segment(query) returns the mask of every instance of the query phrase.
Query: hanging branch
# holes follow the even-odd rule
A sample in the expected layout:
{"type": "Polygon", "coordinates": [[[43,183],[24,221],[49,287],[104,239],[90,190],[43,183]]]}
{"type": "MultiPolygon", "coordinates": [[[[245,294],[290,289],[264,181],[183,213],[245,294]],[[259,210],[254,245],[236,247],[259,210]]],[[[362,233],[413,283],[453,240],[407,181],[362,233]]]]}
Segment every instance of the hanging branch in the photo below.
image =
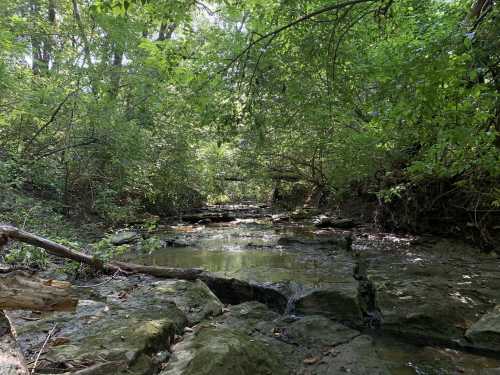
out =
{"type": "Polygon", "coordinates": [[[224,69],[223,71],[226,71],[248,51],[256,45],[267,38],[274,37],[286,30],[291,28],[302,22],[309,20],[322,14],[354,5],[363,3],[376,2],[381,0],[353,0],[327,6],[302,16],[287,24],[265,34],[256,39],[248,44],[239,54],[234,57],[224,69]]]}

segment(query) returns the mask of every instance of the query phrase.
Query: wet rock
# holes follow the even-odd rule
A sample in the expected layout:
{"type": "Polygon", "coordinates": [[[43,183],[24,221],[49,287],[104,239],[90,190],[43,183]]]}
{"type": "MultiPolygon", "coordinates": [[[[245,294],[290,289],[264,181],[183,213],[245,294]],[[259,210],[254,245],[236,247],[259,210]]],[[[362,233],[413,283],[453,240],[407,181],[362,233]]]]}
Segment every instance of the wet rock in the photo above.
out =
{"type": "Polygon", "coordinates": [[[53,314],[35,322],[29,322],[21,327],[17,327],[18,338],[29,357],[33,357],[42,344],[48,330],[56,326],[55,337],[69,337],[69,342],[62,345],[54,346],[49,343],[48,352],[42,357],[42,362],[47,361],[58,368],[82,368],[97,365],[103,362],[114,362],[116,367],[133,369],[135,374],[146,374],[151,371],[152,361],[146,360],[158,346],[165,346],[186,322],[184,314],[172,303],[165,304],[159,309],[152,307],[140,309],[108,304],[101,302],[81,300],[75,313],[61,313],[53,314]]]}
{"type": "Polygon", "coordinates": [[[140,239],[141,237],[139,233],[132,231],[125,231],[121,232],[118,232],[111,236],[110,241],[113,245],[117,246],[126,244],[134,242],[140,239]]]}
{"type": "Polygon", "coordinates": [[[490,312],[481,317],[481,319],[472,325],[466,332],[466,337],[473,343],[474,347],[495,351],[500,351],[500,305],[498,305],[490,312]]]}
{"type": "Polygon", "coordinates": [[[377,302],[383,317],[382,328],[387,331],[426,343],[447,344],[459,344],[462,340],[467,324],[467,318],[471,319],[474,314],[473,307],[449,296],[447,287],[439,287],[438,284],[429,285],[416,281],[405,281],[385,284],[381,289],[381,283],[377,292],[377,302]]]}
{"type": "MultiPolygon", "coordinates": [[[[222,313],[223,305],[221,302],[207,286],[205,283],[200,280],[192,282],[181,280],[164,280],[153,283],[151,286],[155,291],[152,295],[156,298],[173,301],[176,305],[188,318],[189,324],[194,324],[210,317],[217,316],[222,313]]],[[[149,291],[145,291],[145,298],[149,291]]]]}
{"type": "Polygon", "coordinates": [[[343,284],[342,282],[327,288],[311,291],[297,299],[295,306],[296,313],[310,315],[323,315],[335,320],[347,322],[357,325],[362,323],[362,311],[358,295],[358,284],[353,278],[352,280],[346,280],[343,284]]]}
{"type": "Polygon", "coordinates": [[[355,222],[351,219],[337,219],[329,217],[323,216],[321,216],[315,220],[315,226],[319,228],[331,228],[346,229],[350,229],[356,226],[355,222]]]}
{"type": "Polygon", "coordinates": [[[307,246],[328,247],[335,246],[343,248],[347,248],[347,236],[338,234],[340,235],[321,236],[317,236],[313,238],[309,238],[301,236],[282,236],[278,241],[278,245],[285,246],[298,246],[303,245],[307,246]]]}
{"type": "Polygon", "coordinates": [[[249,375],[260,374],[277,375],[286,373],[274,349],[257,340],[252,340],[245,334],[237,330],[218,327],[206,327],[202,326],[196,332],[185,337],[183,341],[174,347],[174,355],[160,375],[249,375]]]}
{"type": "Polygon", "coordinates": [[[336,346],[325,356],[310,370],[312,374],[323,375],[349,373],[359,375],[387,375],[391,374],[386,365],[377,355],[373,341],[371,337],[366,335],[356,337],[351,341],[342,345],[336,346]]]}
{"type": "Polygon", "coordinates": [[[226,212],[221,213],[215,212],[205,212],[207,213],[202,213],[190,215],[186,215],[182,216],[182,220],[187,223],[194,224],[223,223],[235,221],[237,217],[235,217],[230,214],[226,212]]]}
{"type": "Polygon", "coordinates": [[[200,220],[197,222],[197,224],[202,225],[204,225],[212,223],[212,220],[209,218],[205,218],[200,220]]]}
{"type": "Polygon", "coordinates": [[[193,244],[184,239],[172,238],[162,239],[162,247],[187,247],[192,245],[193,244]]]}
{"type": "Polygon", "coordinates": [[[311,219],[311,218],[319,213],[319,209],[297,209],[290,214],[290,218],[294,220],[302,220],[311,219]]]}
{"type": "Polygon", "coordinates": [[[272,222],[276,224],[290,222],[290,215],[286,214],[275,214],[271,216],[272,222]]]}

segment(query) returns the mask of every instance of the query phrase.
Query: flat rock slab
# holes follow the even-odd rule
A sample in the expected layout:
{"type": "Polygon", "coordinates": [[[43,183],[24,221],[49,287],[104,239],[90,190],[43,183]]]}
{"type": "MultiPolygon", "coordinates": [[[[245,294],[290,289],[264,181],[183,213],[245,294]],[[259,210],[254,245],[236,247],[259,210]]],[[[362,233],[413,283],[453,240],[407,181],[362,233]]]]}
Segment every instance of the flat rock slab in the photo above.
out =
{"type": "Polygon", "coordinates": [[[222,304],[201,281],[192,282],[175,280],[159,281],[148,278],[148,283],[135,283],[133,279],[115,280],[87,291],[82,291],[82,296],[86,294],[89,299],[81,299],[75,313],[53,313],[42,316],[37,320],[24,320],[20,314],[16,320],[16,327],[20,344],[28,358],[34,358],[50,330],[55,326],[54,332],[40,361],[40,367],[45,367],[45,371],[52,369],[56,372],[63,370],[74,372],[83,368],[95,368],[95,374],[99,373],[108,362],[113,363],[113,371],[106,373],[119,374],[149,374],[159,365],[155,360],[155,353],[167,350],[174,341],[175,335],[182,334],[185,326],[221,313],[222,304]]]}
{"type": "Polygon", "coordinates": [[[338,248],[347,250],[349,242],[348,236],[340,234],[328,235],[323,235],[312,237],[293,235],[287,235],[283,236],[278,240],[277,244],[283,246],[290,246],[301,247],[306,246],[323,248],[330,249],[338,248]]]}
{"type": "MultiPolygon", "coordinates": [[[[389,242],[380,242],[379,247],[366,247],[362,251],[368,260],[368,277],[376,288],[377,302],[383,319],[382,330],[425,343],[460,346],[471,346],[465,337],[466,331],[485,314],[500,302],[500,270],[498,260],[462,244],[449,241],[440,241],[428,247],[397,244],[389,242]]],[[[476,335],[476,343],[472,341],[472,347],[480,348],[484,346],[476,335]]],[[[469,331],[468,338],[472,339],[476,331],[469,331]]],[[[493,350],[500,351],[498,344],[493,350]]],[[[483,326],[484,321],[480,324],[476,328],[483,326]]]]}

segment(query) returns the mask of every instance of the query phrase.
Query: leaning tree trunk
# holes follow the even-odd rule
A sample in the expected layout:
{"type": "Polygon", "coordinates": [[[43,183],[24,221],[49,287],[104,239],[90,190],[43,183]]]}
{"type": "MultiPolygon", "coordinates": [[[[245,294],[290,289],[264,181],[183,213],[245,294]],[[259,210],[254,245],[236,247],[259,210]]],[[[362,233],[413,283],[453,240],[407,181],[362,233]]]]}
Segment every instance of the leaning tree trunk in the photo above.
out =
{"type": "Polygon", "coordinates": [[[115,261],[106,263],[92,256],[71,249],[65,246],[44,238],[8,225],[0,225],[0,247],[10,240],[14,240],[22,242],[45,249],[48,253],[56,256],[65,258],[93,266],[96,269],[108,274],[112,274],[117,272],[134,273],[142,273],[164,278],[172,278],[188,280],[196,280],[202,273],[203,269],[192,269],[174,268],[142,265],[115,261]]]}

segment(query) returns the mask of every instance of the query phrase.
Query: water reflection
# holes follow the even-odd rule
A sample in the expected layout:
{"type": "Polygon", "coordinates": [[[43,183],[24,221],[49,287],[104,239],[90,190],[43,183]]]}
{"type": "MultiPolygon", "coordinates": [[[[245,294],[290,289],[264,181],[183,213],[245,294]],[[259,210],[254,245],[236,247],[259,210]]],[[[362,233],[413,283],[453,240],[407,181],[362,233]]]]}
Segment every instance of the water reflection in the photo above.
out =
{"type": "MultiPolygon", "coordinates": [[[[183,247],[168,247],[140,257],[139,262],[147,264],[186,268],[193,267],[200,267],[207,271],[225,276],[260,282],[279,282],[294,281],[304,283],[311,287],[316,287],[331,283],[338,283],[349,278],[352,273],[351,262],[344,264],[347,260],[339,256],[334,259],[332,249],[322,250],[318,246],[301,244],[299,248],[278,246],[278,241],[282,235],[283,231],[277,231],[267,225],[260,225],[253,223],[246,223],[233,227],[207,227],[201,232],[193,232],[185,233],[182,229],[177,231],[176,240],[187,242],[191,246],[183,247]]],[[[166,238],[171,238],[172,233],[165,233],[166,238]]]]}
{"type": "Polygon", "coordinates": [[[172,248],[163,249],[141,259],[145,264],[162,265],[185,268],[192,267],[200,267],[210,272],[223,275],[227,277],[236,277],[253,281],[259,281],[278,282],[295,280],[313,286],[318,286],[335,281],[330,271],[321,265],[320,261],[310,260],[300,260],[298,255],[284,252],[260,250],[233,251],[213,250],[198,250],[191,248],[172,248]]]}

